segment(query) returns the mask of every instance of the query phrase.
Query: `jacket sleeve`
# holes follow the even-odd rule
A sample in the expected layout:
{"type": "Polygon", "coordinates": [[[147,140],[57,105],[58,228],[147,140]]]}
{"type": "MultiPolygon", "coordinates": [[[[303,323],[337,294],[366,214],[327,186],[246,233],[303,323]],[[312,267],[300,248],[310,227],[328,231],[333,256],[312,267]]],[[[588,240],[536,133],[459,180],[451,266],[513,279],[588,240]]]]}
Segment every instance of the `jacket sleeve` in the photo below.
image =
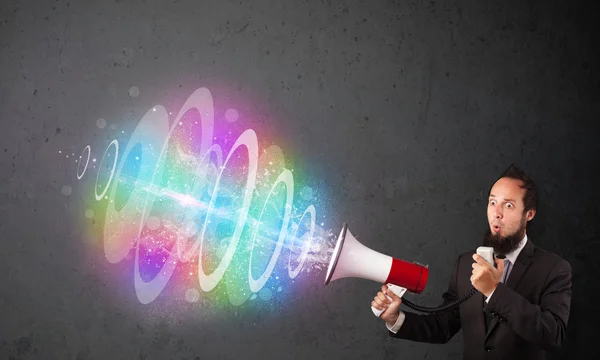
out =
{"type": "MultiPolygon", "coordinates": [[[[435,313],[427,314],[420,314],[404,311],[406,317],[400,329],[395,333],[388,331],[390,337],[400,338],[413,341],[429,343],[447,343],[461,328],[459,306],[435,313]]],[[[443,305],[453,302],[458,298],[457,293],[457,275],[460,263],[460,256],[455,263],[453,271],[447,291],[442,295],[443,305]]]]}
{"type": "Polygon", "coordinates": [[[566,337],[566,331],[570,311],[572,278],[570,263],[560,258],[557,263],[553,265],[546,279],[541,292],[539,304],[532,304],[523,296],[501,283],[497,287],[485,310],[500,321],[508,326],[518,335],[529,342],[537,345],[546,350],[558,349],[566,337]]]}

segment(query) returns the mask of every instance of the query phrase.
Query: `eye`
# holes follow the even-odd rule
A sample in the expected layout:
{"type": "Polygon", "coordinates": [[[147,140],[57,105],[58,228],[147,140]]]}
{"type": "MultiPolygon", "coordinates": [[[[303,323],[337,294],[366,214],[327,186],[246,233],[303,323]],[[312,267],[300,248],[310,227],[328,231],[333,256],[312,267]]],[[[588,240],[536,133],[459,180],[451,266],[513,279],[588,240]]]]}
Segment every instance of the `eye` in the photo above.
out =
{"type": "Polygon", "coordinates": [[[506,204],[507,208],[512,208],[515,206],[511,203],[508,203],[506,204]]]}
{"type": "Polygon", "coordinates": [[[489,204],[491,205],[495,205],[496,203],[496,201],[494,200],[490,200],[489,204]]]}

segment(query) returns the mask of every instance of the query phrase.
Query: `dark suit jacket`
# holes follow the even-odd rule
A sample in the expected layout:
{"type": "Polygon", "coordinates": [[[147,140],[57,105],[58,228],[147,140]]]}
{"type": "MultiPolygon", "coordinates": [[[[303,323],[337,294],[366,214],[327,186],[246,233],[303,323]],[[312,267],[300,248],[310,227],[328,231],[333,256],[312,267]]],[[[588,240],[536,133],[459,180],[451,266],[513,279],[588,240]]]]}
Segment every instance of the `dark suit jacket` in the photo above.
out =
{"type": "MultiPolygon", "coordinates": [[[[548,352],[560,346],[565,338],[570,309],[572,276],[570,264],[561,258],[536,246],[529,240],[519,255],[505,284],[500,283],[486,305],[485,296],[478,292],[458,307],[433,314],[418,314],[405,311],[406,318],[398,333],[389,332],[390,336],[414,341],[432,343],[447,343],[462,327],[464,338],[464,359],[525,359],[530,360],[547,358],[548,352]],[[491,315],[492,321],[487,331],[484,311],[491,315]]],[[[474,251],[460,254],[455,264],[447,292],[443,294],[444,304],[452,302],[473,288],[470,281],[474,251]]]]}

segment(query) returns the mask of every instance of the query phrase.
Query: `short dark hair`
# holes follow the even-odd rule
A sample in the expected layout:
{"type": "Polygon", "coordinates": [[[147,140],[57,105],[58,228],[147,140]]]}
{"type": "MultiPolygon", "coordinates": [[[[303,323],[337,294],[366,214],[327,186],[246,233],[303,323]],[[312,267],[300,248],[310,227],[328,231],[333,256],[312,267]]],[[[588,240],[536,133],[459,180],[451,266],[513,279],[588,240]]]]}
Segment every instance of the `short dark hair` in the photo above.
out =
{"type": "Polygon", "coordinates": [[[509,178],[523,181],[521,188],[526,189],[526,192],[523,199],[524,204],[525,212],[532,209],[537,209],[538,203],[538,193],[537,188],[535,183],[530,176],[528,176],[525,172],[515,165],[511,164],[502,174],[499,178],[509,178]]]}

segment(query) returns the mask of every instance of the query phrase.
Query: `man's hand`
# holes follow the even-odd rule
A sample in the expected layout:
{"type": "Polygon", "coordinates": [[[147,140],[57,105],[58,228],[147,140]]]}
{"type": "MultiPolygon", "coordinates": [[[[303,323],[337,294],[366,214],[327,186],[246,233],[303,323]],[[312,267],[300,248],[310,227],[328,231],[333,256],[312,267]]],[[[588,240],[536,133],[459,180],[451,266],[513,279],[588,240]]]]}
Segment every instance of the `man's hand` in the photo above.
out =
{"type": "Polygon", "coordinates": [[[476,289],[485,296],[489,297],[496,288],[501,279],[504,269],[504,260],[495,258],[497,268],[475,253],[472,258],[476,261],[472,266],[472,275],[470,279],[473,286],[476,289]]]}
{"type": "Polygon", "coordinates": [[[395,324],[398,318],[399,314],[399,309],[402,301],[401,298],[388,289],[387,285],[384,284],[381,289],[383,291],[378,292],[371,304],[375,309],[379,310],[386,309],[381,313],[380,318],[391,326],[395,324]],[[386,294],[392,298],[392,302],[385,296],[386,294]]]}

